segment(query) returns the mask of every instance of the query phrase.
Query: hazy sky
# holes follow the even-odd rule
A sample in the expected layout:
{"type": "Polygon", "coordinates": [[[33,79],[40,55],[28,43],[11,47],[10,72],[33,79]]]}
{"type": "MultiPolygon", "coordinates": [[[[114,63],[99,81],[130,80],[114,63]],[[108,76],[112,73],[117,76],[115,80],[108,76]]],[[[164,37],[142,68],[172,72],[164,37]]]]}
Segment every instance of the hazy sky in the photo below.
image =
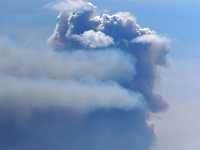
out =
{"type": "MultiPolygon", "coordinates": [[[[155,118],[155,127],[158,137],[155,150],[198,150],[200,146],[198,139],[200,139],[200,123],[198,116],[200,113],[198,106],[200,106],[200,95],[198,90],[200,89],[200,80],[199,76],[200,72],[200,29],[199,31],[200,23],[200,4],[199,0],[135,0],[93,0],[102,11],[110,12],[123,11],[131,11],[132,14],[135,15],[138,21],[141,25],[150,27],[162,35],[169,37],[172,40],[170,57],[169,68],[162,73],[160,85],[157,87],[165,97],[169,104],[173,104],[167,112],[161,115],[160,119],[155,118]]],[[[51,33],[56,21],[55,16],[58,15],[44,6],[48,3],[53,1],[51,0],[5,0],[7,1],[0,0],[0,39],[1,41],[9,39],[14,43],[23,47],[36,48],[41,49],[46,47],[46,41],[51,33]]]]}

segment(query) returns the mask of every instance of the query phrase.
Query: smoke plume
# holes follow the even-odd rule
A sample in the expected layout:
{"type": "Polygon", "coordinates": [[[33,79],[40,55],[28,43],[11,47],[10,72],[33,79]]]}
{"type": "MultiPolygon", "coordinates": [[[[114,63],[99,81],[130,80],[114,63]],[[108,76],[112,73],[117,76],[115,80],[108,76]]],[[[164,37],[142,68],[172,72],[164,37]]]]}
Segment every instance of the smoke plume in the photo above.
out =
{"type": "Polygon", "coordinates": [[[45,149],[52,150],[132,150],[149,150],[154,142],[154,132],[152,128],[148,123],[149,113],[153,112],[155,113],[166,109],[167,105],[160,95],[156,94],[155,87],[158,76],[158,68],[166,65],[166,56],[168,52],[168,48],[169,40],[153,31],[148,28],[143,28],[137,23],[135,18],[129,12],[121,12],[114,14],[106,14],[98,15],[96,6],[87,1],[81,0],[66,0],[48,4],[48,6],[59,12],[56,26],[48,41],[50,49],[41,51],[33,49],[29,50],[16,48],[0,43],[0,133],[0,148],[7,150],[41,150],[45,149]]]}
{"type": "Polygon", "coordinates": [[[65,2],[59,3],[52,8],[60,10],[60,14],[58,17],[58,22],[56,26],[55,30],[53,34],[49,39],[49,45],[53,46],[56,50],[76,51],[79,49],[83,49],[87,52],[88,51],[105,51],[112,48],[120,51],[126,54],[131,55],[129,56],[137,62],[132,66],[137,73],[133,76],[133,81],[124,86],[128,89],[141,93],[143,95],[151,110],[152,111],[159,111],[165,108],[166,105],[161,96],[154,94],[154,88],[157,74],[156,74],[158,66],[164,66],[166,63],[166,55],[168,52],[168,47],[169,39],[160,36],[153,31],[147,28],[143,28],[138,25],[134,17],[127,12],[120,12],[112,15],[104,14],[100,16],[96,14],[96,7],[90,3],[85,1],[74,1],[70,0],[65,2]],[[73,3],[73,9],[69,10],[67,6],[71,3],[73,3]],[[66,5],[66,9],[62,8],[60,4],[66,5]],[[83,5],[84,3],[84,7],[78,9],[78,6],[83,5]]]}

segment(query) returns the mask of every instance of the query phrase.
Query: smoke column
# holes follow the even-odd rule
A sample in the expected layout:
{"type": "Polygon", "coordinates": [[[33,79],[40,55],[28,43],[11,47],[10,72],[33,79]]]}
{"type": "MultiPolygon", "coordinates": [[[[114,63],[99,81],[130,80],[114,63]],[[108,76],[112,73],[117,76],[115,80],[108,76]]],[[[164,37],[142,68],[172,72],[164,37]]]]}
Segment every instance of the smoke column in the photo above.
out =
{"type": "Polygon", "coordinates": [[[96,6],[88,2],[81,1],[67,1],[64,3],[60,3],[56,4],[53,8],[59,11],[60,9],[60,14],[58,18],[58,22],[55,30],[52,36],[50,37],[49,42],[50,45],[59,50],[64,49],[68,51],[75,51],[78,49],[83,49],[86,51],[90,50],[95,51],[104,51],[113,48],[121,51],[127,54],[131,57],[136,60],[136,64],[132,66],[136,72],[135,77],[133,74],[133,82],[130,82],[123,86],[134,91],[141,93],[144,97],[149,106],[152,111],[157,111],[161,110],[166,106],[162,100],[162,98],[153,93],[156,76],[156,71],[158,66],[163,66],[166,62],[165,57],[168,51],[168,40],[165,38],[158,35],[153,31],[147,28],[141,28],[136,22],[135,18],[127,12],[120,12],[112,15],[106,14],[99,16],[95,14],[96,10],[96,6]],[[71,9],[67,8],[72,5],[71,9]]]}
{"type": "Polygon", "coordinates": [[[49,4],[48,6],[59,12],[55,29],[48,41],[48,43],[51,49],[42,51],[34,50],[17,49],[6,45],[0,44],[0,141],[0,148],[4,150],[67,150],[150,150],[154,142],[155,135],[152,127],[148,124],[149,114],[159,112],[165,110],[167,105],[160,95],[156,95],[155,86],[158,75],[158,68],[166,66],[166,58],[168,51],[169,40],[153,31],[148,28],[143,28],[137,23],[135,18],[129,12],[121,12],[114,14],[106,14],[98,15],[96,6],[87,1],[81,0],[67,0],[49,4]]]}

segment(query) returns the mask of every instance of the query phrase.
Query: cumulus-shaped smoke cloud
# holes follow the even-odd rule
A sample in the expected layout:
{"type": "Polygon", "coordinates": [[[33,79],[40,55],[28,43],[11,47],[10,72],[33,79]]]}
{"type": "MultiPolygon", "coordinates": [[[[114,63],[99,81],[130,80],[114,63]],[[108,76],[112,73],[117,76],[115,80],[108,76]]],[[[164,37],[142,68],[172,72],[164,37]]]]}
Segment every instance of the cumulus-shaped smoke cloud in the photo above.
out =
{"type": "Polygon", "coordinates": [[[155,32],[147,28],[140,27],[133,16],[126,12],[122,12],[111,15],[109,14],[97,15],[96,11],[97,7],[87,1],[81,0],[66,0],[49,4],[48,6],[59,12],[56,27],[48,42],[54,50],[42,50],[44,51],[11,48],[0,43],[0,149],[25,150],[40,150],[44,149],[53,150],[113,150],[130,150],[134,149],[141,150],[150,150],[154,140],[154,135],[153,130],[147,123],[149,112],[154,112],[161,111],[167,107],[161,96],[156,95],[154,88],[156,83],[158,67],[166,65],[166,56],[168,52],[168,39],[160,36],[155,32]],[[26,116],[25,120],[22,116],[26,116]]]}
{"type": "Polygon", "coordinates": [[[83,49],[86,51],[91,50],[89,49],[102,51],[109,48],[117,49],[127,54],[131,57],[136,60],[136,64],[132,66],[136,71],[136,73],[133,77],[133,81],[125,85],[128,89],[141,93],[144,97],[149,106],[152,111],[160,111],[166,107],[165,103],[160,96],[154,93],[154,88],[156,80],[156,72],[158,67],[165,65],[166,61],[166,55],[168,52],[168,47],[169,39],[160,36],[153,31],[147,28],[141,28],[136,22],[135,18],[126,12],[122,12],[114,14],[115,15],[104,14],[100,16],[96,15],[95,10],[96,7],[90,3],[86,1],[76,1],[68,0],[55,5],[52,7],[60,11],[57,24],[55,30],[53,34],[49,40],[49,45],[53,46],[56,49],[60,50],[75,51],[78,49],[83,49]],[[73,10],[69,10],[67,6],[69,3],[73,3],[73,10]],[[83,9],[77,7],[84,4],[83,9]],[[64,9],[61,7],[57,7],[58,6],[65,5],[64,9]]]}

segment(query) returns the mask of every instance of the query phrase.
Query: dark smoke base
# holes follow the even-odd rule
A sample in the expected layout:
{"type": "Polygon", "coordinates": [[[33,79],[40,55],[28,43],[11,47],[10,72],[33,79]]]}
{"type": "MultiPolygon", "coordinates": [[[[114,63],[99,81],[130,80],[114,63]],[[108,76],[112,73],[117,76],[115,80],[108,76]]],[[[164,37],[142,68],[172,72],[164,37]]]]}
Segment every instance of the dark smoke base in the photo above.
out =
{"type": "Polygon", "coordinates": [[[149,127],[145,121],[147,116],[144,112],[140,110],[124,111],[115,109],[109,110],[96,110],[95,112],[83,115],[77,114],[65,110],[67,109],[55,108],[57,109],[39,110],[34,110],[32,117],[25,121],[21,121],[9,118],[0,121],[0,148],[3,150],[148,150],[152,145],[154,138],[153,130],[149,127]]]}

